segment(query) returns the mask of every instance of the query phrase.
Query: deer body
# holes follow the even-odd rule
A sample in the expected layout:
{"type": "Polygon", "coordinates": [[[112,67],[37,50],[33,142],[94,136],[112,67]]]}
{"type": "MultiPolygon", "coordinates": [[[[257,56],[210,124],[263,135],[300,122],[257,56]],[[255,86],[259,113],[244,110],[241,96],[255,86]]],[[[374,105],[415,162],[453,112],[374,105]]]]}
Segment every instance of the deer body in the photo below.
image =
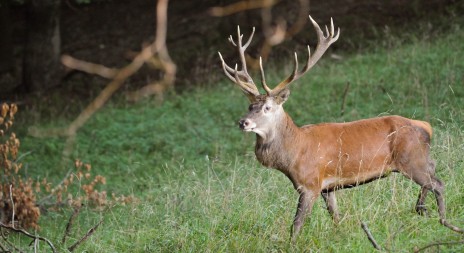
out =
{"type": "Polygon", "coordinates": [[[356,185],[379,178],[393,171],[397,172],[399,167],[394,158],[394,151],[404,149],[399,144],[399,139],[405,139],[400,143],[413,143],[417,145],[416,149],[426,156],[426,147],[420,147],[428,144],[430,139],[429,130],[415,124],[416,121],[397,116],[392,116],[369,119],[346,123],[327,123],[305,126],[298,128],[287,114],[282,122],[276,122],[275,133],[270,139],[257,135],[255,151],[257,159],[265,166],[275,168],[286,174],[297,188],[301,186],[327,191],[356,185]]]}
{"type": "Polygon", "coordinates": [[[237,43],[230,37],[230,42],[238,49],[242,64],[242,70],[228,66],[220,55],[225,75],[238,85],[250,101],[249,111],[239,122],[239,126],[243,131],[256,133],[255,155],[261,164],[279,170],[289,178],[300,195],[291,233],[294,240],[303,225],[305,217],[309,214],[316,199],[320,194],[324,198],[329,212],[337,222],[339,218],[334,191],[348,187],[352,187],[384,177],[393,172],[399,172],[422,187],[416,205],[416,211],[422,215],[426,210],[424,203],[429,190],[435,194],[440,218],[440,223],[457,232],[464,232],[463,230],[448,223],[445,218],[444,185],[435,175],[435,163],[430,157],[430,142],[432,135],[432,129],[429,123],[397,116],[387,116],[342,123],[325,123],[298,127],[284,110],[283,105],[290,95],[289,84],[300,77],[316,63],[330,45],[337,40],[340,32],[334,33],[333,21],[325,36],[318,24],[310,17],[319,39],[315,53],[311,55],[308,46],[308,60],[302,71],[298,72],[298,61],[295,53],[294,72],[272,90],[267,86],[261,61],[260,60],[261,81],[266,94],[261,94],[247,71],[244,53],[251,41],[254,31],[246,43],[242,45],[242,36],[238,28],[237,43]]]}

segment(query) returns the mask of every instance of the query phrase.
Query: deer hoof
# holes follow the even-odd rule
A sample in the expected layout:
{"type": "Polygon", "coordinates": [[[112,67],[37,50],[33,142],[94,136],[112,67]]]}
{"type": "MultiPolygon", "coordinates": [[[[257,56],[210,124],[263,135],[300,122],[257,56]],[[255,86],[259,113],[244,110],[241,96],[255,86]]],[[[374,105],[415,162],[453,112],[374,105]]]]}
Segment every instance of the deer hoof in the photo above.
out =
{"type": "Polygon", "coordinates": [[[417,206],[416,206],[415,210],[418,214],[423,216],[427,216],[427,207],[426,209],[425,205],[419,205],[417,206]]]}

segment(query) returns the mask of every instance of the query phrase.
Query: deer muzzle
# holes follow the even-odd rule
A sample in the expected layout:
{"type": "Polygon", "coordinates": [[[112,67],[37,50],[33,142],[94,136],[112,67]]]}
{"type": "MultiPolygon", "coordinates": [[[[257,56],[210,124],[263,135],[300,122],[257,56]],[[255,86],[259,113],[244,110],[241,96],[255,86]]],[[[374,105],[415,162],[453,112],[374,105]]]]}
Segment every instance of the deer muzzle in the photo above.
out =
{"type": "Polygon", "coordinates": [[[253,130],[256,126],[256,124],[249,119],[245,118],[239,121],[239,128],[243,131],[253,131],[253,130]]]}

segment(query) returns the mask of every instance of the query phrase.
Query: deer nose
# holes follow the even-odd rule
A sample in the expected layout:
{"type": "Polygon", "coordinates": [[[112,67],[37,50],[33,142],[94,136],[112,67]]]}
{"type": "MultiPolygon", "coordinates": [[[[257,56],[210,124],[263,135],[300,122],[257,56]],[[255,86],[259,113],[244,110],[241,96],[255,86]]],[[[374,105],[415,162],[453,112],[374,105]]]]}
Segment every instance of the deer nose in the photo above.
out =
{"type": "Polygon", "coordinates": [[[241,119],[239,122],[239,126],[241,130],[242,128],[242,130],[246,128],[246,127],[250,125],[250,121],[247,119],[241,119]]]}

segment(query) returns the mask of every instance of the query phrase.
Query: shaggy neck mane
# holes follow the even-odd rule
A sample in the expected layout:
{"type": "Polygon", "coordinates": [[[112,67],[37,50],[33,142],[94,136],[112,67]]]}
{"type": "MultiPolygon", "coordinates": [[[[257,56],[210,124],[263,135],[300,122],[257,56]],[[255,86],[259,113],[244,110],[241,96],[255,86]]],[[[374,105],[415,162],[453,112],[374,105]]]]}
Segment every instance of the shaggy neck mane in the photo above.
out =
{"type": "Polygon", "coordinates": [[[292,154],[291,150],[295,147],[295,141],[297,141],[299,129],[287,113],[285,113],[283,120],[276,120],[276,126],[263,136],[257,134],[256,140],[255,153],[257,158],[263,166],[274,168],[286,173],[287,168],[291,167],[292,162],[291,158],[292,154]]]}

